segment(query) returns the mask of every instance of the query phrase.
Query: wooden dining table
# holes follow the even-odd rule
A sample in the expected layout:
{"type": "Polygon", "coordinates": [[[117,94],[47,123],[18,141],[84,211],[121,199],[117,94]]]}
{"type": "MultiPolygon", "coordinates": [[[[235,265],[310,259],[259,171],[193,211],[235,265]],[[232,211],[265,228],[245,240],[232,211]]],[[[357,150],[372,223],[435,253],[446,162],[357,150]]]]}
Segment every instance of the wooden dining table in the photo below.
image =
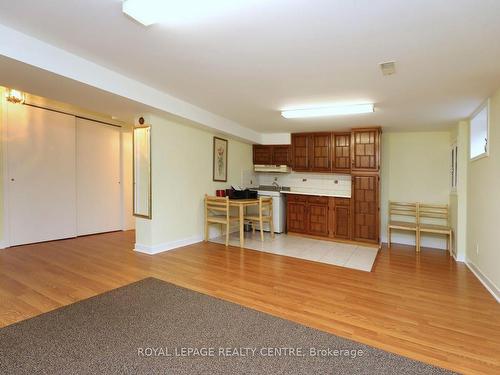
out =
{"type": "Polygon", "coordinates": [[[245,209],[250,206],[259,205],[259,198],[253,199],[229,199],[229,203],[230,207],[237,207],[239,211],[239,225],[240,243],[240,247],[244,247],[244,217],[245,209]]]}

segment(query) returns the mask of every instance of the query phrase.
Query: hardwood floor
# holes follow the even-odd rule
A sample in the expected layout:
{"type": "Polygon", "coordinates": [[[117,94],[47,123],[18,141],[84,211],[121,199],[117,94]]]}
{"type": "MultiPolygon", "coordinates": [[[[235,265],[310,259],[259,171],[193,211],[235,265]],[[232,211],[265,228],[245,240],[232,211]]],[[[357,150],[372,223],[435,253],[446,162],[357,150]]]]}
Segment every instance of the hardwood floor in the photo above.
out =
{"type": "Polygon", "coordinates": [[[464,373],[500,373],[500,306],[465,266],[450,259],[445,252],[425,249],[417,256],[413,248],[395,245],[389,250],[384,247],[380,252],[371,273],[233,247],[226,248],[220,244],[202,243],[152,256],[133,252],[134,232],[118,232],[108,234],[16,247],[0,251],[0,326],[4,326],[150,276],[278,316],[412,358],[464,373]]]}

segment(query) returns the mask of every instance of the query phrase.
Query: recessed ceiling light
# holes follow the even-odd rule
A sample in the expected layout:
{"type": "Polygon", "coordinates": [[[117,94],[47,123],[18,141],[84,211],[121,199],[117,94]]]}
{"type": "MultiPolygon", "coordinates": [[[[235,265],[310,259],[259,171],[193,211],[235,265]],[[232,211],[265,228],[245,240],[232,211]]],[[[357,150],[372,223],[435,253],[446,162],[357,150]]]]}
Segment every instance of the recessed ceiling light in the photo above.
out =
{"type": "Polygon", "coordinates": [[[374,112],[374,104],[370,103],[366,103],[364,104],[342,105],[315,108],[293,109],[283,110],[281,113],[283,117],[288,118],[298,118],[317,117],[330,116],[343,115],[358,114],[369,113],[374,112]]]}
{"type": "Polygon", "coordinates": [[[383,75],[385,76],[394,74],[396,73],[395,62],[393,61],[387,61],[389,62],[380,63],[379,65],[383,75]]]}
{"type": "Polygon", "coordinates": [[[262,0],[124,0],[122,6],[122,11],[144,25],[149,26],[156,23],[163,22],[170,24],[180,24],[193,21],[229,11],[232,11],[245,4],[255,3],[262,0]]]}

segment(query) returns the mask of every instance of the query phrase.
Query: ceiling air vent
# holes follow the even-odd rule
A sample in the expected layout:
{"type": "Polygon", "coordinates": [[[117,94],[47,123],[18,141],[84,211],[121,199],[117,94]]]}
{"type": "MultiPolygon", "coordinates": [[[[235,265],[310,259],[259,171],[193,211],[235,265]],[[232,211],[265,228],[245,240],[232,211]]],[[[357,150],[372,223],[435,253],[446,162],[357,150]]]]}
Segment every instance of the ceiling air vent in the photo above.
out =
{"type": "Polygon", "coordinates": [[[379,65],[384,76],[396,74],[395,62],[393,61],[387,61],[389,62],[380,63],[379,65]]]}

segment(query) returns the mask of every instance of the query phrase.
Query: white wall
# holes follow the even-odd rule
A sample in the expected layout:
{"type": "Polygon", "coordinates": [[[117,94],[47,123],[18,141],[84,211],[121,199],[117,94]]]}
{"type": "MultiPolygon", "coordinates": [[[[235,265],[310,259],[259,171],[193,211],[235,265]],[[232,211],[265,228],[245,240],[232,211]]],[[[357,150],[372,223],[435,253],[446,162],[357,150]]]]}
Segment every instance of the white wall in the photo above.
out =
{"type": "Polygon", "coordinates": [[[500,267],[499,232],[500,192],[499,188],[500,184],[500,89],[492,97],[490,101],[490,125],[489,148],[489,156],[475,161],[469,161],[467,197],[467,239],[466,260],[481,277],[483,282],[487,284],[500,302],[500,267]]]}
{"type": "Polygon", "coordinates": [[[146,121],[152,126],[151,134],[152,162],[152,220],[137,218],[136,223],[136,250],[152,253],[200,241],[202,237],[204,225],[203,199],[205,194],[215,195],[215,189],[225,189],[235,184],[242,184],[242,175],[252,169],[252,158],[251,145],[235,140],[229,139],[228,150],[228,182],[212,182],[213,133],[192,126],[181,124],[155,116],[149,116],[146,121]]]}
{"type": "MultiPolygon", "coordinates": [[[[383,133],[382,138],[381,161],[381,238],[383,242],[387,242],[387,217],[389,200],[398,201],[449,204],[450,185],[449,180],[449,159],[450,137],[449,132],[406,132],[402,133],[383,133]]],[[[425,235],[422,239],[422,247],[446,248],[446,242],[445,237],[425,235]]],[[[392,242],[415,245],[415,235],[393,232],[392,242]]]]}
{"type": "Polygon", "coordinates": [[[457,165],[457,174],[458,178],[456,191],[450,193],[450,223],[453,229],[454,234],[453,245],[453,254],[456,259],[460,261],[464,261],[466,252],[467,218],[467,190],[468,180],[467,176],[468,172],[468,158],[469,152],[468,137],[469,125],[467,121],[460,121],[457,125],[450,133],[450,146],[456,143],[458,148],[457,165]]]}

